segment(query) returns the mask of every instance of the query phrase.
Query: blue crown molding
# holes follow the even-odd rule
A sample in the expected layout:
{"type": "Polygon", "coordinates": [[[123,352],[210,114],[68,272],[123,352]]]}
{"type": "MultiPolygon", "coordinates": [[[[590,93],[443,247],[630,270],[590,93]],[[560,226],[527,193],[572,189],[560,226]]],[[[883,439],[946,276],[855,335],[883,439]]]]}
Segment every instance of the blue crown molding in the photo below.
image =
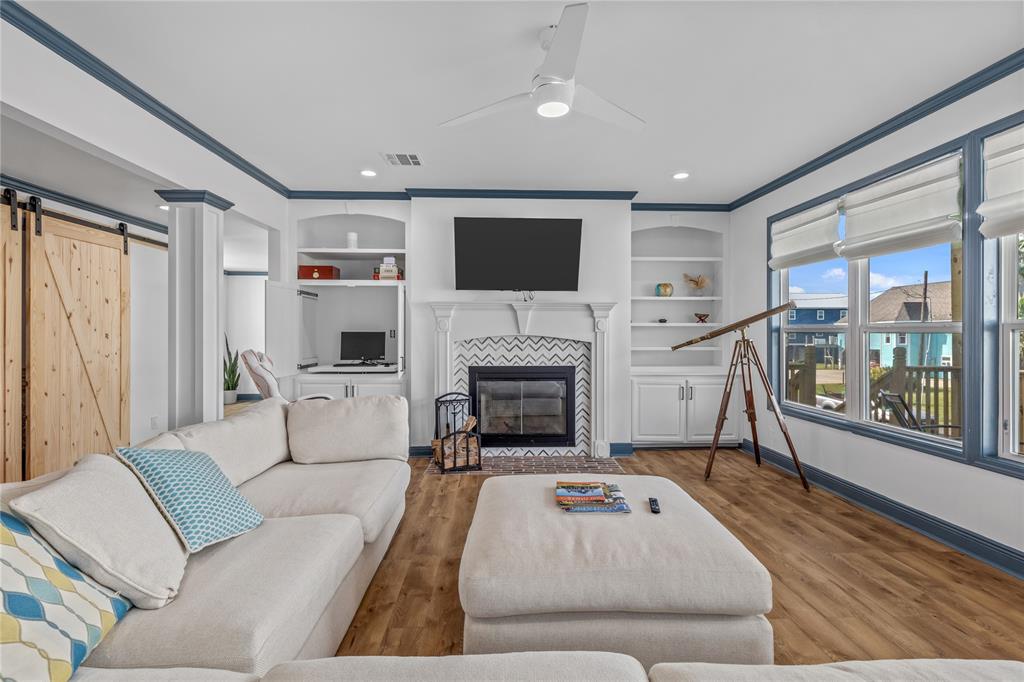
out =
{"type": "Polygon", "coordinates": [[[292,200],[346,200],[408,201],[412,198],[406,191],[346,191],[324,190],[289,190],[288,198],[292,200]]]}
{"type": "Polygon", "coordinates": [[[228,210],[235,204],[207,190],[169,189],[171,190],[154,190],[164,201],[171,203],[203,203],[224,211],[228,210]]]}
{"type": "Polygon", "coordinates": [[[735,210],[829,164],[881,139],[991,84],[1024,68],[1024,48],[983,69],[857,136],[733,201],[729,205],[729,211],[735,210]]]}
{"type": "Polygon", "coordinates": [[[28,194],[34,195],[110,218],[114,220],[154,231],[163,234],[167,234],[168,229],[166,225],[147,219],[132,215],[85,200],[23,180],[6,175],[0,173],[0,185],[28,194]]]}
{"type": "Polygon", "coordinates": [[[639,202],[631,204],[631,211],[675,212],[730,212],[730,204],[696,203],[650,203],[639,202]]]}
{"type": "Polygon", "coordinates": [[[282,196],[288,196],[287,187],[245,159],[174,111],[81,46],[13,0],[3,0],[0,4],[0,15],[2,19],[137,105],[235,167],[282,196]]]}
{"type": "Polygon", "coordinates": [[[609,200],[630,201],[637,195],[636,191],[571,190],[530,190],[496,189],[407,188],[406,191],[410,197],[419,198],[459,198],[482,199],[557,199],[580,200],[609,200]]]}
{"type": "MultiPolygon", "coordinates": [[[[1024,579],[1024,552],[1008,546],[855,484],[802,461],[802,467],[807,478],[814,484],[871,511],[1019,578],[1024,579]]],[[[763,460],[795,476],[795,470],[791,458],[762,444],[760,450],[763,460]]],[[[753,456],[752,441],[744,438],[740,451],[753,456]]]]}

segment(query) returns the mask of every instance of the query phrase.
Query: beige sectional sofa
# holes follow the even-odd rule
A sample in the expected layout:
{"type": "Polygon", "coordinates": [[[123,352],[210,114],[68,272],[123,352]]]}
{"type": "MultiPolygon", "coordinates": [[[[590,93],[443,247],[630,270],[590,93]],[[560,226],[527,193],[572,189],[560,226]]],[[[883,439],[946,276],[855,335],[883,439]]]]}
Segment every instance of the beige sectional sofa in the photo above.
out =
{"type": "MultiPolygon", "coordinates": [[[[353,399],[374,412],[373,424],[351,424],[340,414],[305,428],[321,430],[320,440],[345,442],[348,430],[363,432],[371,427],[389,447],[362,460],[349,451],[341,462],[302,464],[292,461],[287,402],[269,398],[237,416],[160,435],[137,447],[198,450],[207,453],[266,519],[254,530],[190,555],[176,599],[160,609],[132,609],[110,632],[85,662],[91,669],[188,668],[207,669],[194,679],[215,679],[209,668],[261,676],[283,661],[333,656],[402,518],[410,475],[408,463],[408,405],[402,397],[377,396],[353,399]]],[[[2,486],[5,501],[49,482],[40,480],[2,486]]],[[[186,672],[179,670],[159,679],[175,679],[186,672]]],[[[142,680],[136,669],[128,677],[142,680]]],[[[82,677],[101,673],[93,669],[82,677]]]]}
{"type": "Polygon", "coordinates": [[[648,675],[638,661],[627,655],[601,652],[528,652],[515,653],[437,657],[346,657],[290,662],[276,666],[263,678],[247,674],[195,669],[104,670],[82,668],[74,679],[86,682],[339,682],[483,682],[487,681],[576,682],[891,682],[1016,682],[1024,678],[1024,663],[1011,661],[918,659],[912,660],[857,661],[817,665],[746,665],[691,663],[665,663],[654,666],[648,675]]]}

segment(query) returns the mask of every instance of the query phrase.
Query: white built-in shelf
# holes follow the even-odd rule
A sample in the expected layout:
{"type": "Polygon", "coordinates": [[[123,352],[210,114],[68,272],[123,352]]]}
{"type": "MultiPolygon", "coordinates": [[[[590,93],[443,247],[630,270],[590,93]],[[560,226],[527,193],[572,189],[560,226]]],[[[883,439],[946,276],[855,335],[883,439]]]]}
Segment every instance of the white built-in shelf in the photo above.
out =
{"type": "Polygon", "coordinates": [[[635,256],[630,259],[634,262],[722,262],[722,257],[700,257],[696,256],[692,257],[674,257],[668,256],[664,257],[658,256],[654,257],[642,256],[639,257],[635,256]]]}
{"type": "Polygon", "coordinates": [[[363,280],[341,279],[299,279],[298,284],[302,286],[324,286],[347,287],[394,287],[405,283],[404,280],[363,280]]]}
{"type": "Polygon", "coordinates": [[[394,249],[360,248],[353,249],[345,248],[304,248],[298,248],[298,253],[309,256],[327,260],[362,260],[379,261],[385,256],[402,256],[406,255],[406,249],[394,249]]]}
{"type": "Polygon", "coordinates": [[[709,322],[705,323],[689,322],[670,322],[666,323],[652,322],[632,322],[630,327],[705,327],[711,329],[722,325],[719,323],[713,323],[709,322]]]}
{"type": "Polygon", "coordinates": [[[631,298],[634,301],[660,301],[664,302],[673,301],[722,301],[722,296],[639,296],[635,296],[631,298]]]}
{"type": "Polygon", "coordinates": [[[634,347],[630,350],[634,352],[689,352],[714,351],[720,350],[717,346],[703,347],[693,346],[679,349],[675,351],[669,346],[656,346],[654,347],[634,347]]]}

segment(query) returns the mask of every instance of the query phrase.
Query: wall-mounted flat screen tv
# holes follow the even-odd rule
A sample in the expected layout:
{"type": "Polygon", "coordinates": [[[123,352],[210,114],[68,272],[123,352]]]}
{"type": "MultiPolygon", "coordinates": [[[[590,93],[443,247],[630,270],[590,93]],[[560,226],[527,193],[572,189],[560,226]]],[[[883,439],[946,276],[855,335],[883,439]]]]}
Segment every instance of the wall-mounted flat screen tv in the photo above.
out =
{"type": "Polygon", "coordinates": [[[582,219],[493,218],[480,217],[454,217],[456,289],[465,290],[578,291],[579,272],[582,219]]]}

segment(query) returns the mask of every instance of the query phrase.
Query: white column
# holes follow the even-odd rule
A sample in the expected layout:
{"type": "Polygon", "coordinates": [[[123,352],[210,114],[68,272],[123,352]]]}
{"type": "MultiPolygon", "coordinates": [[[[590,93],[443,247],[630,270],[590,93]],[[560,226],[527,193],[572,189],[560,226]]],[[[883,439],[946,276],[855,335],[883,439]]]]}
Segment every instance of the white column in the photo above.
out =
{"type": "Polygon", "coordinates": [[[223,263],[224,213],[232,204],[208,192],[188,190],[164,190],[157,192],[169,206],[168,270],[169,274],[169,406],[168,423],[170,429],[223,418],[224,296],[223,263]]]}
{"type": "Polygon", "coordinates": [[[592,434],[591,455],[596,458],[610,458],[610,447],[607,434],[608,416],[607,412],[608,352],[607,334],[609,326],[609,315],[614,304],[590,304],[594,320],[594,342],[592,352],[592,391],[591,428],[592,434]]]}
{"type": "Polygon", "coordinates": [[[432,305],[435,318],[435,398],[451,391],[452,380],[451,327],[455,305],[432,305]]]}

